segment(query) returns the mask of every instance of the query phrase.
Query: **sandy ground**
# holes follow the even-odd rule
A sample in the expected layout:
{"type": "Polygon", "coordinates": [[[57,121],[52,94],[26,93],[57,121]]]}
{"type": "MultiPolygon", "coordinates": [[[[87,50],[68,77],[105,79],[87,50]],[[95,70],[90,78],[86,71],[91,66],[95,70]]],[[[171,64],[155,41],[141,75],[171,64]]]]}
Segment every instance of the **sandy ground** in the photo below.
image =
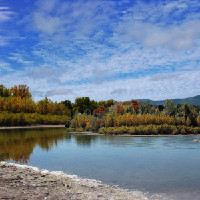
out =
{"type": "Polygon", "coordinates": [[[40,128],[65,128],[65,125],[34,125],[30,126],[18,126],[4,127],[0,127],[0,130],[13,129],[25,129],[40,128]]]}
{"type": "Polygon", "coordinates": [[[61,172],[50,172],[46,170],[39,170],[38,168],[22,165],[13,164],[13,163],[0,162],[0,200],[11,199],[19,200],[26,199],[30,200],[37,199],[66,200],[70,199],[83,200],[140,200],[148,200],[144,193],[135,191],[136,192],[132,192],[104,185],[97,181],[89,179],[81,179],[74,175],[68,175],[61,172]]]}

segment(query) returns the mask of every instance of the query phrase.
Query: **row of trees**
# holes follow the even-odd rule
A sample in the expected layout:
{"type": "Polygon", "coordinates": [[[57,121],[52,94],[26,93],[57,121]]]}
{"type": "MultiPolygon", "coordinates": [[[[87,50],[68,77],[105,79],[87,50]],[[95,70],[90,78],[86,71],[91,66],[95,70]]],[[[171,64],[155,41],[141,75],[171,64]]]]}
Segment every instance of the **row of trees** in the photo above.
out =
{"type": "Polygon", "coordinates": [[[10,117],[11,124],[21,124],[23,119],[27,122],[24,124],[30,124],[32,118],[32,114],[36,114],[32,123],[40,123],[41,120],[43,123],[54,123],[53,120],[47,121],[47,119],[43,120],[41,116],[46,115],[53,115],[57,124],[60,119],[60,123],[64,123],[64,120],[72,117],[71,121],[66,125],[75,129],[81,129],[97,131],[103,127],[139,126],[142,125],[146,126],[151,124],[158,125],[166,124],[175,126],[182,125],[189,127],[196,127],[200,126],[200,107],[186,104],[176,106],[172,100],[166,100],[164,105],[162,105],[155,107],[148,102],[139,102],[135,100],[120,102],[118,102],[112,99],[105,101],[98,101],[92,100],[88,97],[80,97],[76,98],[74,103],[68,100],[60,102],[54,102],[47,98],[40,101],[36,102],[31,98],[31,94],[28,87],[24,85],[15,86],[10,89],[6,88],[2,85],[0,85],[0,125],[4,125],[8,122],[3,122],[3,118],[10,113],[9,117],[10,117]],[[67,117],[61,119],[59,116],[67,117]],[[20,118],[23,114],[24,117],[20,118]]]}
{"type": "Polygon", "coordinates": [[[3,111],[5,112],[0,112],[0,126],[19,126],[34,125],[41,124],[50,125],[54,125],[65,124],[66,121],[70,119],[71,118],[65,115],[51,115],[53,114],[42,115],[38,113],[14,113],[3,111]]]}
{"type": "MultiPolygon", "coordinates": [[[[93,115],[79,114],[74,117],[70,122],[70,127],[76,130],[77,129],[91,131],[99,131],[100,128],[105,127],[116,127],[127,126],[127,127],[144,125],[145,126],[153,124],[156,125],[161,125],[166,124],[176,126],[181,126],[194,127],[191,120],[188,118],[182,117],[166,116],[152,115],[148,114],[142,115],[137,115],[129,113],[124,114],[120,115],[121,114],[114,114],[108,113],[101,117],[96,117],[93,115]]],[[[198,117],[194,120],[196,120],[196,126],[200,128],[200,117],[198,117]]]]}
{"type": "Polygon", "coordinates": [[[33,99],[29,98],[23,98],[19,96],[18,97],[0,98],[0,111],[9,111],[14,113],[18,113],[22,112],[27,113],[39,113],[44,115],[47,114],[63,115],[67,115],[69,116],[71,115],[71,111],[62,103],[60,103],[54,102],[46,98],[38,102],[35,102],[33,99]]]}
{"type": "Polygon", "coordinates": [[[38,113],[44,115],[48,114],[57,115],[64,115],[71,116],[71,110],[64,105],[66,104],[59,102],[61,103],[54,102],[47,98],[44,99],[38,102],[35,102],[31,97],[31,92],[30,94],[29,89],[30,88],[25,85],[23,85],[15,86],[10,89],[6,88],[2,85],[0,85],[0,111],[8,111],[14,113],[22,113],[20,112],[27,113],[38,113]]]}
{"type": "Polygon", "coordinates": [[[31,94],[28,86],[24,85],[15,86],[10,89],[0,85],[0,126],[14,126],[21,125],[44,124],[64,124],[71,116],[71,111],[64,103],[60,102],[59,103],[51,101],[50,99],[46,98],[38,102],[36,102],[31,98],[31,94]]]}
{"type": "Polygon", "coordinates": [[[149,102],[140,102],[133,100],[129,102],[117,102],[113,101],[114,104],[110,105],[110,107],[106,107],[102,105],[93,111],[93,115],[86,112],[75,115],[71,121],[67,124],[70,128],[69,130],[83,131],[83,130],[99,132],[100,133],[112,133],[109,131],[113,130],[113,133],[143,134],[149,131],[150,134],[166,133],[166,130],[170,134],[200,133],[200,108],[195,106],[186,104],[180,105],[175,105],[172,100],[166,100],[164,106],[160,106],[156,107],[152,106],[149,102]]]}
{"type": "Polygon", "coordinates": [[[16,85],[11,88],[11,89],[4,87],[4,85],[0,85],[0,97],[19,97],[19,96],[23,98],[29,98],[31,97],[31,93],[29,91],[29,87],[26,85],[18,85],[18,86],[16,85]]]}

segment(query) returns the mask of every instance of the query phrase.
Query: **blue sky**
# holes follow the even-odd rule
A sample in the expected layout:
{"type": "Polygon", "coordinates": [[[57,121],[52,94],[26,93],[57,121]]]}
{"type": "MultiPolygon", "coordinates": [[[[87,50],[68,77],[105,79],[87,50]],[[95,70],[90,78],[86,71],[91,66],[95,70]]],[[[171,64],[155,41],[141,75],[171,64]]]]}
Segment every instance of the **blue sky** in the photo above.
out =
{"type": "Polygon", "coordinates": [[[183,98],[200,94],[200,0],[157,1],[110,0],[0,0],[0,82],[7,87],[20,84],[25,84],[29,86],[34,99],[39,100],[47,97],[55,101],[59,101],[68,99],[72,101],[77,97],[88,96],[92,99],[99,100],[113,99],[118,100],[126,100],[147,98],[156,100],[170,98],[183,98]]]}

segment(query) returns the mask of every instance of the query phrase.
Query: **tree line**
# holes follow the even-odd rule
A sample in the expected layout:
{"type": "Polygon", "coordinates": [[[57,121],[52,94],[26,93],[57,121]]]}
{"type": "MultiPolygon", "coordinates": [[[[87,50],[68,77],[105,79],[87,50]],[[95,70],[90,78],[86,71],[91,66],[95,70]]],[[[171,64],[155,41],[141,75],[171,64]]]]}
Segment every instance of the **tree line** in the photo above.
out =
{"type": "Polygon", "coordinates": [[[66,126],[69,127],[69,130],[82,131],[92,131],[101,133],[118,134],[162,134],[195,134],[200,133],[200,107],[187,104],[179,105],[174,104],[173,100],[166,100],[164,105],[162,105],[155,107],[150,104],[150,102],[139,102],[135,100],[128,101],[122,102],[118,102],[113,100],[111,105],[106,106],[106,101],[97,108],[92,111],[94,112],[87,112],[87,109],[83,112],[76,113],[73,118],[69,121],[66,126]]]}
{"type": "Polygon", "coordinates": [[[64,124],[70,118],[71,114],[71,110],[67,107],[66,107],[64,103],[60,102],[59,103],[51,101],[50,99],[46,98],[37,102],[34,101],[27,85],[16,85],[11,88],[7,88],[0,84],[0,126],[13,126],[22,125],[45,124],[64,124]]]}
{"type": "Polygon", "coordinates": [[[125,127],[139,127],[135,130],[134,128],[135,134],[143,129],[146,130],[152,129],[156,134],[156,129],[166,129],[166,125],[171,126],[170,133],[179,134],[177,133],[191,132],[192,128],[196,128],[195,133],[200,126],[200,107],[188,104],[178,105],[174,104],[173,100],[166,100],[164,105],[152,106],[149,102],[145,102],[134,100],[120,102],[112,99],[105,101],[98,101],[92,100],[88,97],[77,97],[73,104],[70,100],[66,100],[59,102],[54,102],[47,98],[47,97],[37,102],[33,100],[28,86],[22,85],[14,86],[9,89],[0,84],[0,126],[39,124],[66,124],[66,127],[71,128],[71,130],[76,130],[81,131],[83,130],[99,132],[103,131],[108,132],[114,127],[113,131],[117,134],[117,129],[120,133],[124,128],[124,132],[131,131],[125,127]],[[148,125],[154,125],[153,128],[148,125]],[[189,130],[188,127],[192,127],[189,130]]]}

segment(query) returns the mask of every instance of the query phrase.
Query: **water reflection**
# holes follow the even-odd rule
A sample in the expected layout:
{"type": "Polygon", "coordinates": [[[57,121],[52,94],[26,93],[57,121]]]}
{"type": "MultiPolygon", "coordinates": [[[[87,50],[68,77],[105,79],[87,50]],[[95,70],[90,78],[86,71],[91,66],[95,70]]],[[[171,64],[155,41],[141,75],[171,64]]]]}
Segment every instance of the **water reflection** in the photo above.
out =
{"type": "Polygon", "coordinates": [[[190,141],[187,137],[175,137],[177,138],[169,137],[165,137],[161,138],[155,137],[124,137],[102,136],[88,135],[74,134],[66,133],[66,129],[30,129],[28,130],[25,129],[21,130],[0,130],[0,161],[8,160],[12,160],[16,162],[23,163],[28,163],[35,147],[39,146],[42,149],[48,151],[58,144],[58,141],[64,141],[70,143],[75,140],[76,145],[82,147],[90,147],[98,142],[102,145],[117,147],[131,146],[134,147],[142,147],[149,148],[153,149],[158,147],[158,144],[164,148],[174,149],[185,149],[186,145],[188,149],[192,149],[199,148],[199,143],[194,143],[193,139],[198,136],[191,137],[190,141]]]}
{"type": "Polygon", "coordinates": [[[74,139],[75,139],[77,145],[89,147],[92,145],[90,144],[94,144],[98,138],[98,136],[85,135],[81,135],[77,134],[79,135],[74,135],[74,139]]]}
{"type": "Polygon", "coordinates": [[[57,146],[58,141],[60,140],[64,140],[65,136],[65,129],[58,131],[54,129],[35,129],[29,130],[31,129],[27,130],[2,130],[0,133],[0,161],[9,160],[13,160],[16,162],[23,163],[25,164],[29,162],[30,156],[32,154],[35,147],[38,146],[43,149],[47,151],[54,147],[52,146],[57,146]]]}

